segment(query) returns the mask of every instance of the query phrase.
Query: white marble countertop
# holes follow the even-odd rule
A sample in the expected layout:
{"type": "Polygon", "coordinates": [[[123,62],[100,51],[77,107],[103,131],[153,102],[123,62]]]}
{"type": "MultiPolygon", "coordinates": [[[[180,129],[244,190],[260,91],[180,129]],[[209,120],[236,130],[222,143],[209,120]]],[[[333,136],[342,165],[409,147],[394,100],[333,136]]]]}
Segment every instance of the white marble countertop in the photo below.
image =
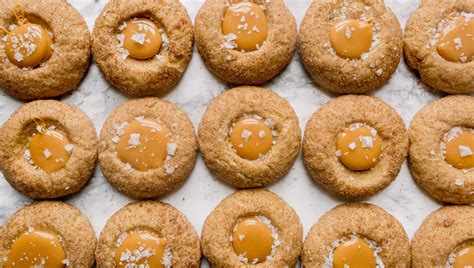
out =
{"type": "MultiPolygon", "coordinates": [[[[188,181],[179,189],[160,198],[161,201],[170,203],[186,215],[199,234],[205,218],[220,201],[235,190],[212,176],[204,164],[202,157],[198,154],[196,165],[188,181]]],[[[303,224],[305,235],[322,214],[339,204],[345,202],[330,195],[320,186],[312,181],[306,172],[300,154],[291,171],[279,181],[267,187],[285,199],[297,212],[303,224]]],[[[387,188],[365,201],[381,206],[400,221],[411,238],[425,217],[441,205],[421,190],[414,182],[405,163],[395,181],[387,188]]],[[[182,80],[177,87],[162,97],[176,104],[188,114],[196,128],[209,101],[230,86],[212,76],[203,63],[195,47],[193,58],[182,80]]],[[[297,54],[295,54],[289,66],[276,78],[265,86],[288,100],[297,113],[302,131],[312,113],[333,96],[314,85],[305,72],[297,54]]],[[[115,108],[129,98],[118,92],[106,82],[93,62],[86,77],[78,90],[61,98],[62,101],[73,104],[83,109],[92,120],[98,133],[109,114],[115,108]]],[[[90,220],[98,236],[108,218],[131,200],[113,189],[106,180],[97,165],[95,173],[89,184],[80,192],[64,200],[79,208],[90,220]]],[[[385,100],[399,112],[408,125],[418,109],[441,96],[425,88],[402,60],[394,75],[387,85],[371,94],[385,100]]],[[[0,179],[0,223],[4,222],[12,213],[31,201],[17,192],[2,177],[0,179]]],[[[91,31],[95,20],[107,1],[103,0],[69,0],[85,18],[91,31]]],[[[420,0],[386,0],[386,4],[394,11],[403,27],[410,13],[417,8],[420,0]]],[[[4,123],[9,117],[22,103],[0,92],[0,123],[4,123]]],[[[299,24],[312,0],[285,0],[299,24]]],[[[193,20],[203,0],[182,0],[193,20]]]]}

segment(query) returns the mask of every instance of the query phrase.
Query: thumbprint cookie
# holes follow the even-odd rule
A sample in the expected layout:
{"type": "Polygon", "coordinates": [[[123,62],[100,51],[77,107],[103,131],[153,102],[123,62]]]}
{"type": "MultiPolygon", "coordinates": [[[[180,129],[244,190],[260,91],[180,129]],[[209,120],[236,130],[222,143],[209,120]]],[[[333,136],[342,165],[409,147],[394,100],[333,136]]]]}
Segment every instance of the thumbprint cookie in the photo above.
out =
{"type": "Polygon", "coordinates": [[[380,0],[369,0],[361,1],[345,0],[337,1],[315,0],[308,10],[301,23],[299,36],[300,44],[300,54],[305,67],[315,83],[327,90],[339,93],[361,94],[379,88],[389,80],[399,64],[402,52],[402,32],[398,20],[391,10],[380,0]]]}
{"type": "Polygon", "coordinates": [[[43,201],[25,206],[12,215],[4,224],[0,229],[0,267],[6,268],[23,267],[93,267],[94,259],[94,250],[96,246],[96,240],[95,233],[88,219],[76,208],[68,204],[60,202],[43,201]]]}
{"type": "Polygon", "coordinates": [[[474,96],[448,96],[428,104],[416,114],[411,123],[409,133],[410,141],[409,158],[410,170],[416,182],[435,198],[441,201],[459,204],[467,204],[474,203],[474,119],[472,115],[474,111],[474,96]]]}
{"type": "Polygon", "coordinates": [[[474,224],[474,207],[465,205],[454,205],[443,207],[431,213],[423,222],[417,231],[412,241],[412,247],[411,251],[412,257],[412,268],[431,267],[462,268],[474,267],[474,224]]]}
{"type": "Polygon", "coordinates": [[[76,89],[81,81],[89,65],[90,51],[90,33],[84,20],[76,9],[71,6],[67,1],[61,0],[0,0],[0,87],[8,94],[16,98],[28,100],[55,97],[76,89]]]}
{"type": "Polygon", "coordinates": [[[153,97],[130,100],[114,110],[106,121],[101,131],[99,146],[99,159],[102,172],[109,182],[121,192],[135,198],[152,198],[167,193],[181,185],[190,174],[194,166],[197,147],[197,141],[193,125],[185,113],[172,103],[153,97]]]}
{"type": "Polygon", "coordinates": [[[187,67],[192,55],[193,33],[192,24],[186,10],[178,0],[169,1],[155,0],[131,0],[127,1],[111,0],[107,4],[97,19],[93,30],[92,47],[94,59],[107,81],[120,91],[133,96],[145,96],[158,95],[171,89],[178,83],[187,67]]]}
{"type": "Polygon", "coordinates": [[[97,138],[94,126],[85,113],[77,107],[54,100],[39,100],[24,105],[12,114],[0,130],[0,168],[8,182],[17,190],[30,198],[45,199],[61,197],[79,191],[89,180],[94,170],[97,154],[97,138]]]}
{"type": "Polygon", "coordinates": [[[292,166],[299,151],[300,141],[300,131],[297,116],[287,101],[272,91],[257,87],[243,86],[226,91],[211,101],[204,114],[199,127],[199,147],[208,168],[220,179],[238,188],[251,188],[263,186],[277,180],[287,173],[292,166]]]}
{"type": "Polygon", "coordinates": [[[453,94],[465,94],[474,93],[474,1],[470,0],[464,1],[442,0],[423,0],[419,8],[413,12],[407,22],[404,37],[404,54],[409,65],[419,73],[421,81],[434,89],[453,94]]]}
{"type": "Polygon", "coordinates": [[[406,157],[408,149],[408,137],[403,120],[395,110],[383,101],[377,98],[368,96],[347,95],[330,100],[312,115],[306,126],[303,144],[303,161],[312,179],[319,183],[333,194],[346,199],[352,199],[365,198],[373,195],[385,188],[395,179],[406,157]]]}
{"type": "Polygon", "coordinates": [[[295,267],[299,255],[302,247],[302,225],[295,211],[281,198],[272,192],[262,189],[254,189],[252,190],[242,190],[234,193],[225,198],[208,216],[203,224],[201,241],[204,254],[213,267],[295,267]]]}
{"type": "Polygon", "coordinates": [[[339,205],[323,215],[313,226],[305,239],[302,256],[302,267],[332,267],[336,268],[357,267],[374,267],[378,268],[389,267],[410,267],[410,249],[409,240],[405,231],[402,226],[394,217],[378,206],[364,203],[349,204],[339,205]]]}
{"type": "Polygon", "coordinates": [[[195,37],[198,50],[205,64],[214,75],[227,82],[234,84],[262,84],[278,75],[292,59],[297,41],[297,31],[295,18],[286,6],[283,0],[253,0],[249,1],[229,0],[206,0],[196,16],[195,23],[195,37]]]}
{"type": "Polygon", "coordinates": [[[156,201],[143,201],[128,204],[113,215],[106,223],[100,235],[97,249],[95,253],[98,267],[115,267],[119,268],[138,267],[166,268],[175,267],[182,267],[199,268],[201,255],[199,236],[183,214],[170,205],[156,201]]]}

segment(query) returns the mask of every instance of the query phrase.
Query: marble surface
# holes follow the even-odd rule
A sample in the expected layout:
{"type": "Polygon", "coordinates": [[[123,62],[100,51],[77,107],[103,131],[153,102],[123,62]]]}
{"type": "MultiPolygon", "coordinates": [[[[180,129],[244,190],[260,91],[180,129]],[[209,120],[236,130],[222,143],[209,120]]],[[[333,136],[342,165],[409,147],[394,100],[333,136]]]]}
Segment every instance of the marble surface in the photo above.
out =
{"type": "MultiPolygon", "coordinates": [[[[236,189],[224,184],[211,175],[204,164],[202,157],[198,154],[196,165],[188,181],[179,189],[158,199],[170,203],[184,213],[199,233],[205,218],[218,203],[236,189]]],[[[388,187],[374,196],[364,201],[379,205],[393,215],[400,221],[411,238],[425,217],[441,205],[425,194],[414,182],[405,163],[395,181],[388,187]]],[[[321,215],[343,201],[332,196],[310,179],[303,165],[300,154],[292,169],[283,179],[267,187],[286,200],[297,212],[303,224],[305,235],[321,215]]],[[[176,88],[162,97],[176,104],[188,114],[196,128],[209,101],[230,86],[212,76],[203,64],[195,47],[193,58],[182,80],[176,88]]],[[[300,126],[303,131],[305,125],[311,114],[334,95],[324,91],[313,84],[304,70],[298,55],[295,54],[289,66],[276,78],[265,85],[289,101],[299,117],[300,126]]],[[[86,77],[78,90],[61,98],[61,101],[75,105],[84,110],[92,120],[98,133],[110,112],[129,98],[111,87],[103,78],[96,65],[92,63],[86,77]]],[[[381,98],[390,104],[401,114],[407,125],[420,108],[442,95],[431,91],[421,84],[417,78],[402,60],[392,79],[382,88],[370,94],[381,98]]],[[[64,200],[78,207],[90,220],[98,235],[108,218],[115,212],[131,200],[112,188],[97,167],[89,184],[80,192],[64,200]]],[[[12,213],[31,201],[14,190],[2,177],[0,181],[0,223],[4,222],[12,213]]],[[[69,0],[85,18],[91,30],[94,21],[107,1],[103,0],[69,0]]],[[[386,4],[394,11],[403,27],[409,15],[419,4],[419,0],[386,0],[386,4]]],[[[4,123],[9,117],[22,103],[0,92],[0,123],[4,123]]],[[[311,0],[285,0],[299,23],[310,4],[311,0]]],[[[183,0],[191,18],[194,18],[203,0],[183,0]]]]}

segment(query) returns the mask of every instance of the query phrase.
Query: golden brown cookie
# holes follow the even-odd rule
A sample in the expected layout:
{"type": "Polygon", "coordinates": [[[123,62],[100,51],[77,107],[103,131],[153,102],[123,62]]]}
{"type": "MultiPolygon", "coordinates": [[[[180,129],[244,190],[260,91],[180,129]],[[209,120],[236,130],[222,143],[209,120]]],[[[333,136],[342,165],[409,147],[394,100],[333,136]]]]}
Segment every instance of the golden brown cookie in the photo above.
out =
{"type": "Polygon", "coordinates": [[[365,203],[351,203],[337,206],[322,216],[312,227],[305,240],[302,255],[302,267],[410,267],[410,247],[407,235],[401,224],[394,217],[378,206],[365,203]]]}
{"type": "Polygon", "coordinates": [[[45,201],[28,205],[19,210],[10,217],[0,229],[0,266],[5,268],[18,267],[92,267],[94,260],[94,250],[96,246],[96,240],[95,233],[88,219],[76,208],[68,204],[60,202],[51,202],[45,201]]]}
{"type": "Polygon", "coordinates": [[[310,175],[313,179],[335,195],[348,199],[364,198],[375,194],[389,185],[396,177],[407,154],[408,146],[408,137],[403,120],[395,110],[383,101],[375,97],[365,96],[347,95],[330,100],[312,115],[306,126],[303,143],[303,160],[310,175]]]}
{"type": "Polygon", "coordinates": [[[17,190],[30,198],[45,199],[61,197],[79,191],[88,181],[93,173],[97,156],[97,138],[94,126],[85,113],[77,107],[54,100],[41,100],[25,104],[11,115],[9,119],[0,130],[0,168],[8,182],[17,190]]]}
{"type": "Polygon", "coordinates": [[[99,159],[101,168],[104,175],[113,186],[123,193],[135,198],[153,198],[168,192],[182,185],[194,167],[197,147],[197,141],[193,125],[185,113],[172,103],[158,98],[151,97],[140,99],[130,100],[114,110],[106,121],[101,131],[99,147],[99,159]]]}
{"type": "Polygon", "coordinates": [[[156,201],[143,201],[131,203],[116,212],[107,222],[100,235],[98,246],[95,253],[98,267],[142,267],[141,265],[150,265],[145,267],[153,267],[157,268],[164,267],[199,267],[201,255],[199,238],[195,230],[182,213],[170,205],[156,201]]]}
{"type": "Polygon", "coordinates": [[[302,245],[302,225],[295,211],[279,196],[267,190],[261,189],[253,190],[242,190],[234,193],[225,198],[208,216],[203,224],[201,241],[204,254],[213,267],[295,267],[302,245]]]}
{"type": "Polygon", "coordinates": [[[474,1],[438,0],[424,0],[418,9],[413,12],[407,22],[404,34],[404,52],[406,60],[411,67],[419,72],[421,81],[432,88],[453,94],[465,94],[474,92],[474,1]]]}
{"type": "Polygon", "coordinates": [[[301,139],[298,119],[294,111],[287,101],[272,91],[257,87],[243,86],[228,90],[212,100],[206,110],[199,127],[199,147],[208,168],[220,179],[238,188],[250,188],[263,186],[279,179],[291,168],[298,153],[301,139]]]}
{"type": "Polygon", "coordinates": [[[110,0],[97,19],[93,31],[93,56],[99,68],[107,81],[119,90],[133,96],[146,96],[157,95],[171,89],[178,83],[187,67],[192,55],[193,33],[192,23],[185,9],[178,0],[169,1],[161,0],[132,0],[128,1],[110,0]]]}
{"type": "Polygon", "coordinates": [[[398,66],[402,52],[402,32],[398,20],[391,10],[380,0],[365,0],[361,1],[343,0],[333,1],[315,0],[309,8],[302,21],[299,34],[301,59],[306,69],[310,74],[315,83],[330,91],[347,94],[348,93],[355,94],[364,93],[379,88],[388,81],[398,66]]]}
{"type": "Polygon", "coordinates": [[[76,9],[65,0],[0,0],[0,87],[8,94],[14,97],[27,100],[54,97],[76,89],[81,81],[89,65],[90,49],[90,33],[84,20],[76,9]]]}
{"type": "Polygon", "coordinates": [[[411,250],[412,258],[412,267],[416,268],[423,267],[448,267],[452,268],[465,267],[474,267],[474,225],[472,224],[474,220],[474,207],[470,206],[456,205],[443,207],[431,213],[423,222],[417,231],[412,241],[412,246],[411,250]]]}
{"type": "Polygon", "coordinates": [[[234,84],[262,84],[279,74],[291,60],[297,43],[297,31],[295,19],[285,4],[283,0],[273,0],[269,1],[259,0],[246,1],[224,0],[206,0],[200,9],[195,19],[195,37],[198,50],[205,64],[214,75],[227,82],[234,84]]]}
{"type": "Polygon", "coordinates": [[[411,123],[409,133],[410,138],[409,161],[411,173],[416,182],[435,198],[445,202],[460,204],[467,204],[474,203],[474,119],[472,115],[474,111],[474,96],[449,96],[430,103],[416,114],[411,123]]]}

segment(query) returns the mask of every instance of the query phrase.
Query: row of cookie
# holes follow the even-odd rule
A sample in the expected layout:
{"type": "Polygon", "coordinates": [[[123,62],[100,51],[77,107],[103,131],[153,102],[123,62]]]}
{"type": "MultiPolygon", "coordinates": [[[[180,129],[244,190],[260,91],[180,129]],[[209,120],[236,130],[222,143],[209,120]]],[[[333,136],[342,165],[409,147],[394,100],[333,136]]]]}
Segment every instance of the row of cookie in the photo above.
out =
{"type": "MultiPolygon", "coordinates": [[[[0,7],[0,25],[3,30],[1,42],[3,59],[0,63],[0,87],[11,96],[27,100],[58,96],[77,88],[88,67],[91,43],[94,59],[107,81],[119,90],[134,96],[156,95],[174,87],[181,78],[191,58],[194,37],[199,52],[209,70],[222,80],[235,84],[262,84],[279,74],[290,61],[297,44],[297,31],[295,19],[282,0],[261,1],[207,0],[196,15],[195,31],[185,8],[177,1],[111,0],[96,20],[91,40],[86,24],[78,12],[64,0],[5,0],[0,7]]],[[[340,93],[362,93],[381,87],[392,75],[398,66],[402,52],[402,32],[396,16],[380,1],[363,2],[347,0],[329,3],[321,0],[315,0],[307,12],[300,27],[299,40],[302,61],[316,83],[328,90],[340,93]]],[[[404,41],[405,53],[408,64],[420,72],[421,80],[433,88],[451,93],[474,93],[474,60],[474,1],[426,0],[412,15],[407,24],[404,41]]]]}
{"type": "Polygon", "coordinates": [[[34,203],[19,210],[8,219],[0,230],[0,266],[7,268],[14,267],[36,267],[41,264],[50,267],[91,267],[96,260],[98,267],[200,267],[201,252],[214,267],[238,267],[244,265],[263,265],[267,267],[294,267],[301,254],[302,267],[411,267],[441,267],[472,267],[474,263],[474,224],[474,207],[461,205],[444,207],[430,214],[424,221],[414,236],[410,249],[409,239],[401,224],[391,215],[377,206],[364,203],[358,203],[339,205],[323,215],[312,227],[303,244],[303,229],[298,214],[281,198],[268,190],[257,189],[237,191],[226,198],[207,216],[202,228],[201,239],[183,214],[170,205],[155,201],[145,201],[128,204],[113,215],[102,230],[97,245],[95,234],[88,220],[78,209],[61,202],[44,202],[34,203]]]}
{"type": "MultiPolygon", "coordinates": [[[[15,112],[0,130],[0,167],[5,177],[15,189],[30,197],[39,199],[60,197],[79,191],[90,178],[98,155],[102,172],[112,185],[123,193],[135,198],[153,198],[179,187],[191,173],[194,166],[198,144],[206,165],[220,179],[238,188],[262,187],[279,179],[289,171],[299,153],[301,142],[301,134],[297,116],[288,102],[272,91],[257,87],[239,87],[225,91],[210,102],[200,123],[197,140],[193,124],[185,113],[175,105],[157,98],[147,98],[131,100],[115,109],[104,123],[98,143],[95,129],[86,114],[76,107],[53,100],[36,101],[26,104],[15,112]]],[[[462,204],[474,203],[474,122],[472,116],[474,109],[474,96],[449,96],[433,102],[418,112],[413,120],[408,135],[403,120],[393,108],[378,98],[367,96],[346,95],[332,99],[317,110],[307,123],[302,147],[303,159],[310,176],[332,193],[350,200],[371,196],[388,186],[397,176],[409,150],[410,168],[415,180],[433,196],[441,201],[462,204]]]]}

